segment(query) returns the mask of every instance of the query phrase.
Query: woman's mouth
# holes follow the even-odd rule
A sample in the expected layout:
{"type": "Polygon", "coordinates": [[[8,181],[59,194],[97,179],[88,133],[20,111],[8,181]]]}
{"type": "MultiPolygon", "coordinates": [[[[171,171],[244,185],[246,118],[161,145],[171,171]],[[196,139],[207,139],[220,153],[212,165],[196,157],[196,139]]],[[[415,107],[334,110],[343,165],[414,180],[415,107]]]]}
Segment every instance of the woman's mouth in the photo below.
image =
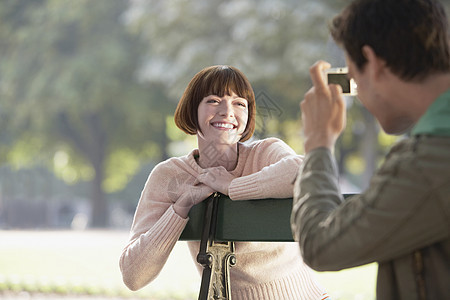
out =
{"type": "Polygon", "coordinates": [[[237,128],[237,126],[231,123],[223,122],[212,122],[211,125],[215,128],[223,130],[231,130],[237,128]]]}

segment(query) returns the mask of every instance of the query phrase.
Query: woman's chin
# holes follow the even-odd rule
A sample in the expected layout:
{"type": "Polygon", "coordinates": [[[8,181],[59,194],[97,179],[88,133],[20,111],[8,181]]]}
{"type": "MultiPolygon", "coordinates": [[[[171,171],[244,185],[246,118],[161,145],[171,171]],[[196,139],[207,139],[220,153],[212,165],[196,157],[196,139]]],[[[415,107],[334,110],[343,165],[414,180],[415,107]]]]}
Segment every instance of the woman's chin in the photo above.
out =
{"type": "Polygon", "coordinates": [[[242,134],[236,133],[238,132],[234,130],[230,131],[221,130],[217,130],[214,134],[203,135],[198,133],[197,135],[199,139],[201,139],[206,143],[210,143],[219,145],[233,145],[237,143],[238,143],[242,136],[242,134]]]}

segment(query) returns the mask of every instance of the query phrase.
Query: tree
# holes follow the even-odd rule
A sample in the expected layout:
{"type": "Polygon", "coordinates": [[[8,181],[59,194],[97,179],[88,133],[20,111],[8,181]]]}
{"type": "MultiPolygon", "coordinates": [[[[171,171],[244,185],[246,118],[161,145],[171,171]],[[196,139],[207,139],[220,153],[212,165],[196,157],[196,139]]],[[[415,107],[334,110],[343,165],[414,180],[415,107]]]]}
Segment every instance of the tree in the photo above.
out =
{"type": "MultiPolygon", "coordinates": [[[[257,138],[277,136],[287,141],[298,153],[302,153],[300,113],[298,104],[310,86],[308,67],[317,59],[326,59],[336,66],[345,64],[342,53],[330,40],[326,24],[348,1],[326,1],[294,0],[282,1],[230,0],[193,1],[171,0],[132,1],[120,0],[21,0],[0,1],[0,49],[2,56],[0,63],[0,162],[7,162],[19,167],[42,163],[68,182],[90,179],[93,183],[93,226],[105,226],[107,222],[105,193],[120,192],[142,165],[152,159],[156,162],[174,154],[168,146],[183,139],[184,135],[178,133],[171,120],[175,106],[190,78],[203,67],[215,64],[231,64],[242,70],[252,82],[257,98],[257,138]]],[[[336,151],[341,168],[345,173],[371,172],[382,152],[389,144],[360,105],[350,105],[348,112],[349,125],[340,140],[336,151]],[[380,148],[376,139],[385,140],[380,148]],[[368,168],[361,167],[366,160],[368,168]]]]}
{"type": "Polygon", "coordinates": [[[150,158],[161,159],[165,152],[165,119],[158,110],[167,110],[171,104],[165,100],[158,85],[140,84],[136,71],[142,63],[142,52],[146,45],[124,25],[123,13],[127,8],[128,2],[120,0],[76,1],[65,0],[57,1],[3,1],[0,6],[2,25],[0,32],[2,59],[0,63],[1,73],[1,94],[0,105],[2,117],[3,129],[0,136],[4,146],[0,148],[3,160],[28,166],[34,163],[44,163],[69,182],[92,180],[92,227],[103,227],[108,225],[108,213],[105,192],[119,190],[137,170],[141,161],[150,158]]]}
{"type": "MultiPolygon", "coordinates": [[[[150,46],[147,50],[147,59],[141,73],[143,80],[150,82],[157,82],[165,86],[169,98],[177,99],[191,77],[203,67],[216,64],[228,64],[238,67],[247,75],[253,86],[257,97],[257,120],[256,137],[261,138],[268,136],[277,136],[285,140],[298,152],[302,153],[300,113],[299,104],[304,94],[311,86],[308,70],[310,65],[320,59],[326,59],[336,66],[345,66],[344,53],[330,40],[326,23],[349,1],[269,1],[242,0],[228,1],[223,0],[201,1],[153,0],[132,2],[127,17],[129,26],[149,42],[150,46]]],[[[365,172],[364,178],[369,178],[380,154],[377,144],[378,131],[374,120],[366,115],[362,107],[355,104],[349,112],[349,118],[353,124],[366,124],[362,132],[350,126],[346,129],[345,139],[341,139],[337,146],[338,159],[343,171],[352,172],[348,168],[348,160],[358,156],[360,164],[365,160],[367,168],[359,168],[358,172],[365,172]],[[366,150],[362,149],[359,144],[363,144],[366,150]]]]}

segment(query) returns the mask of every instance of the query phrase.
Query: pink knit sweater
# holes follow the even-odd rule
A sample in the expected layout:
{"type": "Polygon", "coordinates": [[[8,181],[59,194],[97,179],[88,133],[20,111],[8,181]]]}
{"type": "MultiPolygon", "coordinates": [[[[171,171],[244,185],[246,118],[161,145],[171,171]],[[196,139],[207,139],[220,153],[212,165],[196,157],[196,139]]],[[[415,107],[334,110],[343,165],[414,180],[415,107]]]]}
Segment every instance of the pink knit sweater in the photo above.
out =
{"type": "MultiPolygon", "coordinates": [[[[125,284],[132,290],[140,289],[155,279],[163,267],[169,255],[188,221],[175,213],[173,206],[179,195],[188,190],[202,170],[194,158],[199,150],[193,150],[189,155],[170,159],[157,165],[151,173],[143,190],[135,215],[130,234],[130,242],[125,248],[120,259],[120,266],[125,284]]],[[[235,251],[238,264],[230,269],[231,294],[233,300],[248,299],[260,300],[264,299],[285,300],[306,299],[325,299],[326,295],[321,286],[314,280],[312,271],[302,262],[297,243],[263,242],[235,242],[235,251]]],[[[271,138],[246,144],[239,143],[239,156],[236,168],[231,172],[235,177],[229,188],[229,197],[233,200],[244,200],[270,198],[284,198],[293,197],[292,184],[303,158],[295,154],[292,149],[279,139],[271,138]]],[[[187,242],[194,261],[199,250],[199,242],[187,242]]],[[[201,265],[197,267],[201,272],[201,265]]]]}

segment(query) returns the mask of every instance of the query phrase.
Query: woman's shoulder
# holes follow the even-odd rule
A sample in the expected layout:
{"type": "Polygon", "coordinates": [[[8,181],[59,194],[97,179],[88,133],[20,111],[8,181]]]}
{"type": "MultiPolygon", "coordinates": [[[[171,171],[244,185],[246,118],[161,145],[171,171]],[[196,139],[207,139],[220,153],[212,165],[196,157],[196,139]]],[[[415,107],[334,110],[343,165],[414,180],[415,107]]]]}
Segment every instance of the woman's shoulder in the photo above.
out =
{"type": "Polygon", "coordinates": [[[184,166],[189,166],[190,164],[190,155],[193,155],[193,151],[187,155],[176,157],[172,157],[165,160],[157,164],[153,169],[151,173],[154,174],[160,174],[169,175],[172,173],[178,173],[180,168],[184,168],[184,166]]]}
{"type": "Polygon", "coordinates": [[[259,150],[257,151],[262,151],[265,149],[282,149],[286,150],[295,154],[291,147],[288,146],[285,142],[278,138],[274,137],[270,137],[268,138],[257,140],[255,140],[245,143],[242,144],[244,148],[249,150],[252,151],[259,150]]]}

